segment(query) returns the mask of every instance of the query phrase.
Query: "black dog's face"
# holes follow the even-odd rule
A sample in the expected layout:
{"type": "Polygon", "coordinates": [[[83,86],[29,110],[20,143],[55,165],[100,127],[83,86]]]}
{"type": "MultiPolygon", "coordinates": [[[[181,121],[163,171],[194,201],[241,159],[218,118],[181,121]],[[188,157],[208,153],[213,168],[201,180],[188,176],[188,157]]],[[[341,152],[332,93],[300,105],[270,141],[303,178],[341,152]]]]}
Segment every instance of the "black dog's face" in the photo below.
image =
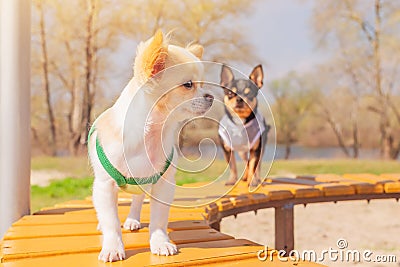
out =
{"type": "Polygon", "coordinates": [[[228,111],[236,113],[238,117],[244,119],[250,116],[252,112],[256,110],[257,104],[257,98],[258,92],[262,84],[263,74],[261,65],[255,67],[250,76],[250,80],[240,79],[235,80],[231,69],[224,65],[221,72],[221,84],[224,89],[224,103],[226,106],[228,111]]]}
{"type": "Polygon", "coordinates": [[[227,109],[233,111],[241,118],[246,118],[250,115],[252,111],[254,111],[257,105],[257,96],[259,88],[256,87],[253,83],[248,80],[244,80],[233,80],[230,85],[226,86],[231,89],[224,89],[225,96],[224,97],[224,104],[229,108],[227,109]]]}

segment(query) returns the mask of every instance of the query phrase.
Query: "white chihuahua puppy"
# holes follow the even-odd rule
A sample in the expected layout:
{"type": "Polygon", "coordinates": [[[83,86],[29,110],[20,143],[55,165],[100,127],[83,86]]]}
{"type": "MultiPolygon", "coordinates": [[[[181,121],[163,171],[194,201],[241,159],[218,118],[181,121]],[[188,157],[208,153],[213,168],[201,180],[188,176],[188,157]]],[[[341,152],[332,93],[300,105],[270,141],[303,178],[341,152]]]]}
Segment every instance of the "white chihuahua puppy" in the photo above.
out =
{"type": "Polygon", "coordinates": [[[88,142],[89,156],[94,171],[93,200],[103,238],[102,249],[98,258],[104,262],[123,260],[125,255],[117,206],[117,188],[138,193],[133,195],[130,212],[123,226],[126,229],[135,230],[140,228],[140,215],[144,194],[139,185],[150,192],[151,200],[150,206],[151,214],[149,227],[151,252],[160,255],[172,255],[177,253],[177,247],[170,242],[167,232],[169,205],[173,201],[175,181],[174,177],[176,170],[172,162],[177,159],[174,155],[174,134],[180,121],[203,114],[212,106],[213,96],[206,93],[199,85],[204,71],[200,60],[204,49],[199,45],[192,45],[186,48],[168,44],[160,30],[152,38],[138,46],[134,67],[134,76],[125,88],[113,106],[100,115],[91,128],[88,142]]]}

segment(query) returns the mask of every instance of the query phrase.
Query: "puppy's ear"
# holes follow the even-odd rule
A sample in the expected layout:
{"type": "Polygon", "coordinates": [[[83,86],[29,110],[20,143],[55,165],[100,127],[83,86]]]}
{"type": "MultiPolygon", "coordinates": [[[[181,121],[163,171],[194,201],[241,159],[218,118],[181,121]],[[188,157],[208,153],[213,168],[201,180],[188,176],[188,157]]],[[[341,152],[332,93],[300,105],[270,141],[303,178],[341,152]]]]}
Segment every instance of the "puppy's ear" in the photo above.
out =
{"type": "Polygon", "coordinates": [[[261,88],[263,84],[263,70],[261,64],[257,66],[253,69],[253,70],[249,77],[257,86],[259,88],[261,88]]]}
{"type": "Polygon", "coordinates": [[[221,75],[221,80],[220,84],[224,87],[226,87],[228,86],[230,82],[234,80],[234,75],[232,71],[228,66],[224,65],[222,66],[221,75]]]}
{"type": "Polygon", "coordinates": [[[143,81],[155,75],[161,71],[165,69],[166,60],[168,55],[167,43],[165,43],[163,33],[158,29],[153,37],[144,43],[141,43],[138,48],[136,60],[134,69],[135,75],[139,76],[143,81]]]}
{"type": "Polygon", "coordinates": [[[192,44],[187,47],[187,50],[196,56],[197,58],[202,59],[203,54],[204,50],[203,46],[202,46],[198,44],[192,44]]]}

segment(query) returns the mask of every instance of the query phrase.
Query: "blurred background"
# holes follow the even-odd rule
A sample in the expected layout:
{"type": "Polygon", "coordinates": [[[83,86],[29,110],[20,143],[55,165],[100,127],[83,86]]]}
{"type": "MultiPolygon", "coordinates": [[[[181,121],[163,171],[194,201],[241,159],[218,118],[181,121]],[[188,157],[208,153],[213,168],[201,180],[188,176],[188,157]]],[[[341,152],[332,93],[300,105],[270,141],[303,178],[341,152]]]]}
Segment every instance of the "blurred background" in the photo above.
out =
{"type": "MultiPolygon", "coordinates": [[[[173,43],[185,45],[191,42],[199,43],[205,47],[204,60],[226,63],[248,74],[255,65],[262,63],[266,76],[263,91],[270,103],[275,120],[278,144],[276,158],[367,158],[398,159],[400,148],[400,89],[399,84],[400,42],[400,1],[348,0],[344,1],[256,0],[245,1],[233,0],[227,1],[205,0],[198,1],[158,0],[129,1],[95,0],[34,0],[32,10],[32,131],[33,156],[74,156],[86,154],[85,142],[89,125],[101,112],[112,104],[132,75],[133,60],[138,42],[148,39],[158,28],[171,33],[173,43]]],[[[186,127],[181,136],[181,143],[188,147],[196,145],[203,136],[195,129],[204,128],[212,129],[218,126],[205,121],[186,127]]],[[[216,129],[205,134],[211,137],[216,138],[216,129]]]]}
{"type": "MultiPolygon", "coordinates": [[[[205,46],[204,60],[226,63],[248,75],[256,64],[263,64],[265,76],[262,93],[268,101],[275,119],[276,135],[270,133],[269,147],[277,142],[275,158],[270,175],[322,173],[368,172],[372,173],[399,172],[400,128],[400,2],[385,0],[284,0],[280,1],[266,0],[230,1],[202,0],[196,1],[164,0],[32,0],[32,110],[31,114],[32,162],[32,195],[33,209],[59,202],[64,199],[84,197],[91,193],[92,173],[87,160],[85,143],[89,126],[100,113],[112,105],[133,74],[133,62],[138,42],[150,38],[158,28],[171,35],[172,43],[184,45],[194,42],[205,46]]],[[[197,145],[205,136],[217,141],[217,124],[209,120],[197,121],[184,127],[178,142],[186,152],[198,152],[197,145]]],[[[177,183],[181,184],[214,179],[226,166],[219,150],[214,167],[196,175],[178,172],[177,183]]],[[[273,124],[272,117],[267,115],[268,124],[273,124]]],[[[261,111],[269,111],[264,105],[261,111]]]]}
{"type": "MultiPolygon", "coordinates": [[[[150,38],[158,28],[171,33],[172,42],[183,46],[195,41],[205,47],[204,60],[226,63],[248,75],[256,64],[263,64],[265,76],[262,93],[268,101],[275,119],[276,135],[270,133],[268,147],[278,143],[273,166],[263,163],[263,171],[273,176],[290,176],[323,173],[339,174],[348,173],[400,173],[399,157],[400,145],[400,0],[225,0],[68,0],[32,0],[32,61],[31,136],[32,142],[31,198],[32,212],[71,199],[83,199],[91,194],[93,176],[88,162],[85,142],[89,126],[100,113],[111,106],[133,74],[133,62],[138,42],[150,38]]],[[[378,200],[371,204],[363,203],[316,204],[306,208],[296,206],[296,246],[300,249],[327,248],[335,245],[338,238],[345,237],[353,248],[368,248],[385,255],[400,251],[398,240],[392,238],[399,233],[398,203],[378,200]]],[[[266,245],[273,244],[274,215],[272,210],[262,210],[256,216],[248,213],[224,220],[221,228],[224,233],[246,238],[266,245]],[[256,227],[249,227],[249,222],[253,222],[256,227]]],[[[186,152],[197,154],[199,141],[206,137],[216,140],[218,125],[209,120],[197,121],[183,128],[178,142],[186,152]]],[[[177,185],[213,180],[227,168],[219,150],[212,167],[198,173],[177,172],[177,185]]],[[[354,263],[339,263],[334,266],[354,266],[354,263]]],[[[267,106],[261,106],[263,113],[270,114],[267,106]]],[[[267,115],[268,124],[273,124],[272,117],[267,115]]]]}

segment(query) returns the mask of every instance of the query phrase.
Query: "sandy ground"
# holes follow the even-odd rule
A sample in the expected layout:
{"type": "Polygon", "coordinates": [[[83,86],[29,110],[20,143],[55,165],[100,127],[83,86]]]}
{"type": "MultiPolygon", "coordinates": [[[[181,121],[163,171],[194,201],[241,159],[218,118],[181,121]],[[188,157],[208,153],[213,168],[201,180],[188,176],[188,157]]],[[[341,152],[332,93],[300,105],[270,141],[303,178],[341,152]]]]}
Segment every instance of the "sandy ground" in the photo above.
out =
{"type": "MultiPolygon", "coordinates": [[[[346,239],[348,246],[344,251],[357,250],[362,253],[367,250],[373,252],[370,258],[374,260],[377,255],[393,255],[397,256],[396,263],[358,262],[344,262],[340,261],[334,262],[328,259],[320,263],[330,266],[383,267],[400,267],[400,204],[394,200],[373,200],[369,204],[365,201],[352,201],[348,202],[311,204],[306,206],[296,206],[294,211],[295,223],[295,249],[301,252],[305,250],[315,250],[320,256],[321,251],[332,249],[339,250],[337,243],[339,239],[346,239]]],[[[240,238],[245,238],[269,247],[274,248],[274,209],[259,210],[256,216],[254,212],[239,214],[235,220],[233,216],[222,220],[221,227],[221,232],[240,238]]]]}
{"type": "Polygon", "coordinates": [[[69,174],[67,173],[62,172],[54,170],[31,170],[31,185],[47,186],[53,180],[62,179],[69,176],[69,174]]]}

